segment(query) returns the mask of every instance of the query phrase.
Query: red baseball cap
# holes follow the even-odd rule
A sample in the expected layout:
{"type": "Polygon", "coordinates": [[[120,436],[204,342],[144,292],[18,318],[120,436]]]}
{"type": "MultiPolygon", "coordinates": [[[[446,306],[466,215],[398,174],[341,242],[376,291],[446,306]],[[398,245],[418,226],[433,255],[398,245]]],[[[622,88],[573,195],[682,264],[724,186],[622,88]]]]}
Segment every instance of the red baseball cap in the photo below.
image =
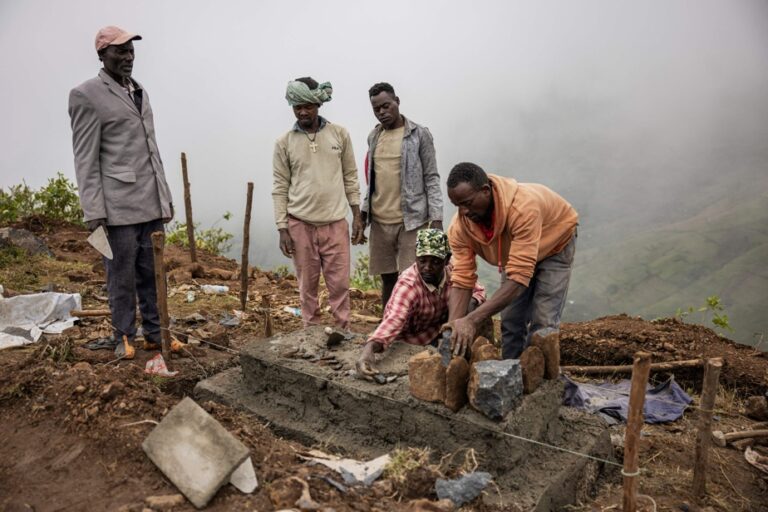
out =
{"type": "Polygon", "coordinates": [[[120,45],[133,40],[141,40],[142,36],[128,32],[116,26],[107,26],[100,29],[97,34],[95,40],[95,47],[97,51],[99,51],[111,45],[120,45]]]}

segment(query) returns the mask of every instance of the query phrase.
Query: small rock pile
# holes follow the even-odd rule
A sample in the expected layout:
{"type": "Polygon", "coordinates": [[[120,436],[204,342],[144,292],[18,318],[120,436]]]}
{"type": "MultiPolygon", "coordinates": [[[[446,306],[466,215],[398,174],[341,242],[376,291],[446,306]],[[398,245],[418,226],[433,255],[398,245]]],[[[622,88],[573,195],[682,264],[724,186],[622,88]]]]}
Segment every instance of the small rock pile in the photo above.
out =
{"type": "Polygon", "coordinates": [[[559,375],[559,332],[554,329],[533,334],[530,346],[523,353],[520,359],[501,360],[499,349],[486,338],[481,336],[474,341],[468,353],[468,357],[452,357],[446,366],[446,359],[441,354],[428,349],[413,356],[409,361],[409,377],[410,393],[417,399],[443,404],[453,412],[457,412],[468,403],[475,409],[494,420],[503,420],[507,414],[518,406],[523,394],[533,393],[544,379],[556,379],[559,375]]]}

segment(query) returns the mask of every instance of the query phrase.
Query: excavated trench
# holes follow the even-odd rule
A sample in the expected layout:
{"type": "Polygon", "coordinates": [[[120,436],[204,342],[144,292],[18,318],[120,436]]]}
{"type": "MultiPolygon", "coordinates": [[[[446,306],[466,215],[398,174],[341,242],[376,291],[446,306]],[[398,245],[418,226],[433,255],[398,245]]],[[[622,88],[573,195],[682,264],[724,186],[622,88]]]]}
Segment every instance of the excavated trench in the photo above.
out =
{"type": "Polygon", "coordinates": [[[310,444],[320,444],[358,459],[374,458],[399,446],[429,447],[438,453],[449,453],[460,449],[473,448],[479,456],[480,470],[492,473],[502,494],[487,499],[516,504],[520,509],[542,511],[556,510],[585,498],[591,493],[597,480],[607,469],[604,463],[571,452],[603,459],[611,459],[610,437],[600,418],[561,406],[562,383],[548,380],[535,392],[524,397],[519,407],[500,422],[490,420],[467,406],[455,414],[442,405],[417,400],[410,395],[407,373],[407,359],[424,348],[397,343],[377,366],[381,372],[398,378],[384,385],[358,379],[350,374],[360,350],[360,344],[348,339],[329,349],[326,335],[320,326],[249,343],[241,353],[241,366],[229,369],[199,383],[194,390],[199,400],[214,400],[247,410],[266,421],[280,434],[310,444]]]}

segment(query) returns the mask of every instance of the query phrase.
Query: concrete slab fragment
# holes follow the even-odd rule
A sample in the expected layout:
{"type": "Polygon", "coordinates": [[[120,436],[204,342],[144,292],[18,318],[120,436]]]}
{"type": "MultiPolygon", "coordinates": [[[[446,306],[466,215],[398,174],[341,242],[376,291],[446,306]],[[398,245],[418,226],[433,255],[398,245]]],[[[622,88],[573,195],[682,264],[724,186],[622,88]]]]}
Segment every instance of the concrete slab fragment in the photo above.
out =
{"type": "Polygon", "coordinates": [[[231,475],[249,455],[248,449],[213,418],[190,398],[186,397],[173,408],[143,442],[142,447],[149,458],[184,495],[198,508],[204,507],[222,485],[229,481],[231,475]]]}
{"type": "Polygon", "coordinates": [[[258,486],[258,482],[253,464],[251,459],[249,456],[232,474],[230,478],[230,483],[243,493],[248,494],[252,493],[258,486]]]}

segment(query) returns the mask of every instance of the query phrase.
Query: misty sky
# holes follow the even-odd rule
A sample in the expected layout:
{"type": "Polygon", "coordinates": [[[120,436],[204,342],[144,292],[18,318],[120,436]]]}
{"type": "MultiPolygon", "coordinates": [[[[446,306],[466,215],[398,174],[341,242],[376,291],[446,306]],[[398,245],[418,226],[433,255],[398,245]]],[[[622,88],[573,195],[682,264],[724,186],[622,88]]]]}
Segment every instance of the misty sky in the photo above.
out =
{"type": "Polygon", "coordinates": [[[661,204],[665,199],[655,179],[676,183],[726,171],[719,163],[739,154],[739,165],[768,172],[768,3],[764,1],[506,1],[429,1],[219,2],[182,0],[86,1],[0,0],[0,97],[4,100],[0,139],[0,188],[25,180],[37,188],[58,170],[74,179],[67,101],[69,89],[97,74],[100,65],[93,47],[94,34],[102,25],[115,24],[145,37],[136,43],[134,77],[147,88],[154,110],[158,142],[178,211],[183,211],[179,153],[188,152],[196,218],[208,225],[228,209],[236,216],[222,226],[240,235],[246,181],[255,181],[254,235],[268,250],[253,249],[256,264],[288,263],[275,252],[277,240],[271,206],[271,161],[274,141],[295,120],[283,96],[288,79],[308,75],[334,84],[334,100],[322,107],[321,114],[351,130],[357,161],[363,163],[366,133],[376,124],[367,98],[367,87],[380,80],[392,83],[400,96],[402,113],[430,128],[435,138],[439,168],[444,180],[453,163],[469,160],[497,173],[547,184],[571,200],[583,214],[611,214],[612,205],[651,194],[661,204]],[[609,196],[626,183],[621,194],[609,196]]]}

